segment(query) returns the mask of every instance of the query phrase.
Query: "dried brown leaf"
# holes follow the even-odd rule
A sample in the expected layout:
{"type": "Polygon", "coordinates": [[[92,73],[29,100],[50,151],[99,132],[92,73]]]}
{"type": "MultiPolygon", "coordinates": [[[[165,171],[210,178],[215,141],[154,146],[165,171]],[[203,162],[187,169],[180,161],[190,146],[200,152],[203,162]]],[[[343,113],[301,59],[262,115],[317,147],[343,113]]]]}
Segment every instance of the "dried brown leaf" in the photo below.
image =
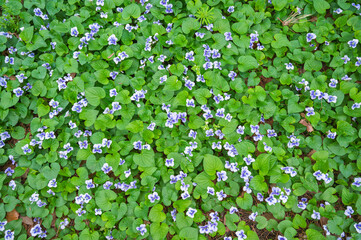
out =
{"type": "Polygon", "coordinates": [[[10,213],[9,211],[6,215],[6,218],[7,222],[11,222],[11,221],[19,219],[19,213],[15,210],[17,209],[13,209],[10,213]]]}
{"type": "Polygon", "coordinates": [[[32,219],[32,218],[26,216],[22,216],[20,217],[22,220],[23,224],[29,225],[33,226],[34,224],[33,220],[32,219]]]}
{"type": "Polygon", "coordinates": [[[308,132],[313,132],[314,130],[311,124],[312,123],[310,123],[305,119],[301,119],[299,123],[306,127],[308,132]]]}

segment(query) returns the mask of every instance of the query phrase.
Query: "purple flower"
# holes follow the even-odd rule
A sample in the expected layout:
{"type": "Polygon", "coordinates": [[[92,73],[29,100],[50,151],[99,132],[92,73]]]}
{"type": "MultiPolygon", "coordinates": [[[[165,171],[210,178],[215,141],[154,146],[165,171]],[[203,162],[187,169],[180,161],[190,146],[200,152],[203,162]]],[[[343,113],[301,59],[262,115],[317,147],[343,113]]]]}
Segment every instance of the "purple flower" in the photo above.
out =
{"type": "Polygon", "coordinates": [[[255,162],[255,159],[253,158],[252,157],[250,154],[248,156],[243,158],[244,162],[245,161],[247,165],[249,165],[253,162],[255,162]]]}
{"type": "Polygon", "coordinates": [[[167,167],[173,167],[174,165],[174,158],[169,158],[171,159],[166,159],[165,164],[167,167]]]}
{"type": "Polygon", "coordinates": [[[148,199],[149,199],[151,203],[154,203],[156,200],[160,200],[160,198],[157,192],[155,192],[153,193],[148,195],[148,199]]]}
{"type": "Polygon", "coordinates": [[[234,6],[229,6],[231,7],[228,7],[227,11],[230,13],[233,13],[234,11],[234,6]]]}
{"type": "Polygon", "coordinates": [[[288,70],[293,70],[294,68],[295,67],[291,64],[293,63],[285,63],[287,71],[288,70]]]}
{"type": "Polygon", "coordinates": [[[95,188],[95,186],[92,182],[92,179],[87,180],[85,182],[87,190],[88,189],[95,188]]]}
{"type": "Polygon", "coordinates": [[[250,216],[249,214],[249,219],[253,221],[255,221],[256,218],[258,214],[258,212],[256,212],[252,213],[250,216]]]}
{"type": "Polygon", "coordinates": [[[348,41],[349,47],[353,48],[357,48],[356,47],[359,41],[358,39],[355,39],[348,41]]]}
{"type": "Polygon", "coordinates": [[[352,3],[353,8],[354,7],[358,10],[360,10],[361,5],[359,4],[352,3]]]}
{"type": "Polygon", "coordinates": [[[243,179],[244,179],[244,181],[248,182],[250,175],[251,177],[251,172],[249,171],[247,166],[244,166],[243,168],[242,166],[241,173],[240,177],[243,179]]]}
{"type": "Polygon", "coordinates": [[[77,27],[73,27],[72,29],[71,27],[70,35],[76,37],[77,37],[79,33],[77,27]]]}
{"type": "Polygon", "coordinates": [[[257,134],[259,133],[259,125],[250,125],[251,129],[251,132],[257,134]]]}
{"type": "Polygon", "coordinates": [[[48,187],[53,188],[57,187],[57,184],[56,179],[53,179],[49,181],[48,186],[48,187]]]}
{"type": "Polygon", "coordinates": [[[189,137],[193,137],[191,138],[196,139],[197,132],[193,130],[190,130],[190,132],[188,136],[189,137]]]}
{"type": "Polygon", "coordinates": [[[191,52],[187,52],[185,58],[186,59],[190,61],[194,61],[194,55],[193,57],[194,53],[193,51],[189,51],[191,52]]]}
{"type": "Polygon", "coordinates": [[[306,36],[307,43],[308,42],[310,42],[314,39],[316,39],[316,34],[312,33],[308,33],[306,36]]]}
{"type": "Polygon", "coordinates": [[[361,57],[356,57],[357,61],[355,62],[355,66],[359,67],[361,64],[361,57]]]}
{"type": "Polygon", "coordinates": [[[7,174],[7,176],[13,176],[11,175],[15,172],[14,171],[11,167],[9,167],[5,170],[5,174],[7,174]]]}
{"type": "Polygon", "coordinates": [[[239,230],[241,231],[236,231],[236,235],[238,238],[238,240],[244,240],[248,237],[247,236],[244,231],[245,230],[239,230]]]}
{"type": "Polygon", "coordinates": [[[307,206],[307,203],[303,202],[299,202],[297,206],[299,206],[297,207],[303,210],[305,210],[307,206]]]}
{"type": "Polygon", "coordinates": [[[194,218],[194,216],[197,211],[197,210],[190,207],[187,211],[186,214],[188,217],[193,218],[194,218]]]}
{"type": "Polygon", "coordinates": [[[338,80],[331,78],[333,79],[330,79],[329,87],[334,88],[338,87],[337,86],[338,80]]]}
{"type": "Polygon", "coordinates": [[[355,178],[353,183],[352,184],[353,186],[360,187],[361,185],[361,178],[355,178]]]}
{"type": "Polygon", "coordinates": [[[269,138],[274,137],[278,136],[276,135],[278,134],[274,131],[276,130],[268,129],[267,130],[267,135],[269,138]]]}
{"type": "Polygon", "coordinates": [[[107,164],[109,163],[104,163],[104,164],[101,169],[105,174],[108,174],[111,170],[112,172],[112,167],[107,164]]]}
{"type": "Polygon", "coordinates": [[[327,102],[330,103],[336,103],[337,101],[337,96],[335,96],[329,95],[327,99],[327,102]]]}
{"type": "Polygon", "coordinates": [[[277,203],[277,199],[272,195],[265,199],[265,200],[268,204],[269,205],[273,205],[277,203]]]}
{"type": "Polygon", "coordinates": [[[225,32],[224,34],[226,42],[227,41],[232,41],[233,39],[231,35],[231,32],[225,32]]]}
{"type": "Polygon", "coordinates": [[[136,230],[139,231],[142,236],[147,232],[146,225],[144,224],[142,224],[138,227],[136,227],[136,230]]]}
{"type": "Polygon", "coordinates": [[[29,148],[29,144],[27,144],[23,146],[22,149],[24,154],[30,153],[33,151],[29,148]]]}
{"type": "Polygon", "coordinates": [[[32,227],[30,231],[31,235],[31,236],[35,237],[43,232],[42,231],[40,224],[36,224],[33,228],[32,227]]]}
{"type": "Polygon", "coordinates": [[[141,141],[137,141],[133,143],[134,149],[141,150],[142,150],[142,142],[141,141]]]}
{"type": "Polygon", "coordinates": [[[217,182],[222,181],[226,181],[228,179],[227,175],[225,171],[220,171],[222,172],[218,172],[216,173],[217,177],[217,182]]]}
{"type": "Polygon", "coordinates": [[[312,107],[308,107],[304,109],[307,111],[306,117],[307,115],[308,117],[314,115],[315,115],[314,108],[312,107]]]}
{"type": "Polygon", "coordinates": [[[344,213],[346,216],[351,218],[353,216],[351,216],[354,212],[353,208],[351,206],[347,206],[347,208],[344,213]]]}
{"type": "Polygon", "coordinates": [[[215,192],[214,188],[210,187],[207,187],[207,193],[213,195],[215,194],[215,192]]]}
{"type": "Polygon", "coordinates": [[[172,10],[173,4],[168,4],[164,7],[166,7],[165,13],[173,13],[173,8],[172,10]]]}
{"type": "Polygon", "coordinates": [[[205,33],[195,32],[196,37],[198,37],[202,39],[205,35],[205,33]]]}
{"type": "Polygon", "coordinates": [[[15,93],[16,97],[19,97],[23,95],[24,91],[19,87],[15,89],[14,88],[13,93],[15,93]]]}
{"type": "Polygon", "coordinates": [[[320,220],[321,216],[320,213],[314,210],[313,211],[313,212],[311,216],[311,218],[316,220],[320,220]]]}
{"type": "Polygon", "coordinates": [[[357,232],[357,233],[361,234],[361,222],[357,223],[355,223],[354,226],[357,232]]]}
{"type": "Polygon", "coordinates": [[[219,201],[221,201],[228,196],[222,191],[224,190],[219,191],[221,192],[216,192],[217,197],[219,201]]]}
{"type": "Polygon", "coordinates": [[[186,106],[189,107],[195,107],[194,99],[186,99],[186,106]]]}
{"type": "Polygon", "coordinates": [[[203,64],[203,68],[206,70],[214,68],[213,67],[213,63],[211,62],[207,62],[203,64]]]}
{"type": "Polygon", "coordinates": [[[329,129],[327,136],[327,138],[334,139],[335,139],[337,133],[335,132],[331,132],[329,129]]]}

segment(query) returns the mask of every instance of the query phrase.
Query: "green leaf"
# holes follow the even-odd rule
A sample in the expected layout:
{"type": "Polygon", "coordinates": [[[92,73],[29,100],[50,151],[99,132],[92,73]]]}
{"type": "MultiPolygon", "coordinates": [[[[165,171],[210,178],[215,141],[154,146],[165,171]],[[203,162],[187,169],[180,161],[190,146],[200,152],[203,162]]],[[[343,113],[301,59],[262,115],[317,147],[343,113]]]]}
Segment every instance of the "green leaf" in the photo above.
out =
{"type": "Polygon", "coordinates": [[[41,117],[49,113],[50,109],[51,108],[47,105],[41,104],[38,106],[38,116],[41,117]]]}
{"type": "Polygon", "coordinates": [[[349,205],[354,202],[355,198],[354,200],[355,195],[351,192],[345,187],[342,190],[342,203],[345,205],[349,205]]]}
{"type": "Polygon", "coordinates": [[[85,90],[85,96],[87,99],[90,105],[94,106],[98,106],[100,103],[100,99],[104,98],[106,95],[104,89],[99,87],[90,87],[85,90]]]}
{"type": "Polygon", "coordinates": [[[189,207],[192,202],[191,200],[178,200],[173,203],[174,208],[176,208],[178,212],[183,212],[189,207]]]}
{"type": "Polygon", "coordinates": [[[307,229],[306,231],[307,239],[312,240],[326,240],[326,238],[320,233],[321,232],[313,229],[307,229]]]}
{"type": "Polygon", "coordinates": [[[80,233],[79,240],[97,240],[99,239],[99,235],[98,231],[94,231],[93,233],[90,233],[90,231],[87,227],[87,229],[85,229],[80,233]]]}
{"type": "Polygon", "coordinates": [[[242,197],[238,197],[236,200],[237,205],[242,209],[246,210],[250,210],[253,204],[253,199],[251,195],[247,193],[245,193],[243,197],[242,199],[242,197]]]}
{"type": "Polygon", "coordinates": [[[295,126],[294,126],[290,124],[294,124],[296,122],[294,117],[289,116],[285,118],[281,123],[281,125],[287,132],[292,133],[295,131],[295,126]]]}
{"type": "Polygon", "coordinates": [[[327,11],[325,10],[330,8],[330,4],[327,1],[323,0],[314,0],[313,3],[315,9],[318,13],[323,14],[327,11]]]}
{"type": "Polygon", "coordinates": [[[205,154],[203,162],[203,166],[204,170],[208,175],[212,176],[216,174],[216,171],[222,171],[224,167],[222,161],[217,157],[209,154],[205,154]]]}
{"type": "MultiPolygon", "coordinates": [[[[307,71],[320,71],[322,67],[322,62],[320,61],[318,61],[314,59],[307,59],[304,65],[304,69],[307,71]]],[[[311,89],[313,87],[312,83],[311,85],[311,89]]]]}
{"type": "Polygon", "coordinates": [[[169,69],[171,73],[176,75],[179,76],[183,73],[184,69],[183,65],[180,63],[176,64],[172,64],[169,69]]]}
{"type": "Polygon", "coordinates": [[[23,30],[19,35],[19,36],[25,43],[29,43],[32,40],[34,32],[34,27],[32,26],[30,27],[28,27],[23,30]]]}
{"type": "Polygon", "coordinates": [[[83,120],[85,120],[84,125],[87,127],[89,127],[93,125],[97,117],[99,111],[85,108],[85,110],[84,108],[80,114],[79,113],[79,118],[83,120]]]}
{"type": "Polygon", "coordinates": [[[277,34],[275,34],[274,37],[275,41],[272,41],[271,45],[272,47],[277,49],[279,48],[286,47],[290,47],[291,44],[286,35],[279,33],[277,34]]]}
{"type": "Polygon", "coordinates": [[[106,69],[103,69],[99,70],[94,73],[97,80],[99,82],[104,85],[108,84],[109,82],[108,78],[110,74],[110,72],[106,69]]]}
{"type": "Polygon", "coordinates": [[[179,235],[181,239],[190,240],[197,240],[198,238],[198,232],[199,232],[197,228],[187,227],[188,228],[181,229],[181,232],[180,230],[179,235]]]}
{"type": "Polygon", "coordinates": [[[211,97],[212,95],[208,89],[204,88],[199,88],[199,89],[192,91],[193,94],[197,102],[202,105],[207,103],[207,99],[211,97]]]}
{"type": "Polygon", "coordinates": [[[166,218],[166,216],[164,212],[163,211],[163,206],[159,204],[158,204],[154,206],[153,206],[150,211],[149,216],[150,221],[155,222],[163,222],[166,218]]]}
{"type": "Polygon", "coordinates": [[[298,214],[297,213],[294,217],[293,222],[293,227],[297,229],[300,227],[302,228],[306,228],[307,224],[307,223],[304,217],[303,217],[298,214]]]}
{"type": "Polygon", "coordinates": [[[155,163],[154,154],[153,150],[142,150],[141,154],[135,154],[133,158],[134,161],[138,166],[143,167],[151,167],[155,166],[155,163]]]}
{"type": "Polygon", "coordinates": [[[47,91],[46,87],[43,82],[44,81],[38,80],[33,84],[32,90],[31,88],[31,91],[34,96],[45,95],[46,91],[47,91]]]}
{"type": "Polygon", "coordinates": [[[182,85],[182,83],[177,77],[173,75],[173,76],[170,77],[166,80],[164,90],[169,91],[176,91],[180,89],[181,89],[182,85]]]}
{"type": "Polygon", "coordinates": [[[98,207],[102,209],[104,211],[109,211],[111,208],[112,204],[111,202],[117,198],[117,194],[114,191],[110,190],[102,190],[95,193],[95,200],[98,207]]]}
{"type": "Polygon", "coordinates": [[[186,34],[190,33],[191,30],[197,30],[199,29],[201,25],[197,20],[198,19],[192,18],[187,18],[183,20],[182,25],[182,31],[186,34]]]}
{"type": "Polygon", "coordinates": [[[127,125],[126,129],[134,133],[137,133],[143,131],[144,126],[142,121],[138,120],[136,120],[131,122],[127,125]]]}
{"type": "Polygon", "coordinates": [[[168,232],[169,227],[168,226],[166,223],[161,223],[155,222],[150,225],[150,231],[151,235],[154,240],[160,240],[165,239],[168,232]]]}
{"type": "Polygon", "coordinates": [[[276,11],[280,11],[287,5],[288,1],[286,0],[273,0],[272,3],[274,7],[274,8],[276,11]]]}
{"type": "Polygon", "coordinates": [[[136,18],[135,19],[140,17],[141,12],[140,8],[137,4],[133,3],[131,4],[126,6],[123,11],[122,14],[122,18],[126,20],[130,19],[130,17],[136,18]]]}
{"type": "Polygon", "coordinates": [[[265,228],[268,224],[268,222],[266,218],[262,216],[257,216],[256,219],[257,224],[258,222],[257,227],[258,229],[262,229],[265,228]]]}
{"type": "Polygon", "coordinates": [[[260,175],[259,175],[255,176],[255,177],[251,179],[250,183],[250,187],[255,190],[258,191],[262,192],[266,192],[268,189],[267,183],[265,181],[264,177],[260,175]]]}
{"type": "Polygon", "coordinates": [[[247,21],[240,21],[238,22],[237,22],[233,24],[232,25],[232,30],[241,35],[247,33],[249,28],[249,23],[248,25],[247,21]]]}
{"type": "Polygon", "coordinates": [[[336,193],[336,189],[331,187],[331,188],[326,189],[322,194],[321,197],[321,199],[327,201],[331,203],[335,203],[338,199],[338,198],[339,197],[332,195],[336,193]]]}
{"type": "Polygon", "coordinates": [[[20,126],[16,126],[12,132],[11,131],[11,136],[14,138],[20,140],[18,139],[23,139],[25,136],[25,130],[24,128],[20,126]]]}
{"type": "Polygon", "coordinates": [[[256,59],[254,57],[250,56],[240,56],[238,59],[238,67],[239,71],[244,72],[246,72],[250,70],[258,67],[258,63],[256,59]]]}
{"type": "Polygon", "coordinates": [[[45,166],[41,171],[43,173],[44,177],[48,179],[48,180],[55,179],[56,179],[60,171],[60,166],[59,164],[55,162],[56,163],[51,163],[51,169],[49,166],[45,166]]]}
{"type": "Polygon", "coordinates": [[[103,131],[104,131],[108,128],[113,128],[116,124],[115,120],[114,122],[113,119],[113,115],[109,114],[102,114],[98,116],[94,124],[94,127],[96,130],[101,129],[103,131]]]}
{"type": "Polygon", "coordinates": [[[327,160],[329,155],[328,151],[323,150],[321,151],[315,152],[312,156],[313,159],[317,161],[325,161],[327,160]]]}
{"type": "Polygon", "coordinates": [[[192,115],[189,117],[188,126],[191,129],[197,129],[203,126],[204,126],[205,121],[201,118],[201,117],[192,115]]]}

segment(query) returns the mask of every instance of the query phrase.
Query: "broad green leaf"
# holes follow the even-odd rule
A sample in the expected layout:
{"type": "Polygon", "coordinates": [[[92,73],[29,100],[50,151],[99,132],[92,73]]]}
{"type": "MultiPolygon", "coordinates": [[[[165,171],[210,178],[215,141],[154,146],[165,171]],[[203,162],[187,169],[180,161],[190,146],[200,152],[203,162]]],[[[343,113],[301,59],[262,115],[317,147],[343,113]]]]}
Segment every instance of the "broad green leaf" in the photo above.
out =
{"type": "Polygon", "coordinates": [[[323,0],[314,0],[313,3],[315,9],[318,13],[323,14],[327,11],[325,10],[330,8],[330,4],[327,1],[323,0]]]}
{"type": "Polygon", "coordinates": [[[19,35],[19,36],[25,43],[29,43],[32,40],[34,32],[34,27],[32,26],[30,27],[28,27],[23,30],[19,35]]]}
{"type": "Polygon", "coordinates": [[[106,95],[104,89],[99,87],[90,87],[92,88],[87,88],[85,91],[85,96],[87,99],[90,105],[94,106],[98,106],[100,103],[100,99],[104,98],[106,95]]]}
{"type": "Polygon", "coordinates": [[[216,173],[216,171],[222,171],[224,167],[222,161],[217,157],[213,155],[207,154],[204,157],[203,164],[203,168],[206,173],[211,176],[215,175],[216,173]]]}
{"type": "Polygon", "coordinates": [[[163,206],[159,204],[158,204],[154,206],[153,206],[150,211],[149,216],[150,221],[155,222],[163,222],[166,218],[166,216],[164,212],[163,211],[163,206]]]}
{"type": "Polygon", "coordinates": [[[201,25],[197,19],[193,18],[187,18],[183,20],[182,25],[182,30],[185,34],[189,34],[190,32],[190,31],[194,30],[198,30],[199,29],[201,25]]]}
{"type": "Polygon", "coordinates": [[[95,200],[97,205],[101,210],[106,211],[110,210],[112,205],[112,201],[116,199],[117,197],[116,193],[114,191],[110,190],[101,190],[95,193],[95,200]]]}
{"type": "Polygon", "coordinates": [[[244,72],[246,72],[250,70],[258,67],[258,63],[256,59],[254,57],[250,56],[240,56],[238,59],[238,67],[239,71],[244,72]]]}

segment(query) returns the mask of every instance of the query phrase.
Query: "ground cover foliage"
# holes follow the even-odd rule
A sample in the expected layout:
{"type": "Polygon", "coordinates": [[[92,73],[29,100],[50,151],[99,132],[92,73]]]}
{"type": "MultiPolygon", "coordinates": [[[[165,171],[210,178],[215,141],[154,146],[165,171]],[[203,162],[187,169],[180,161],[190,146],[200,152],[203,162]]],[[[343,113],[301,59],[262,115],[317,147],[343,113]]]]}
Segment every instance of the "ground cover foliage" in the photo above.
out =
{"type": "Polygon", "coordinates": [[[361,95],[360,91],[361,55],[361,12],[359,3],[345,0],[257,0],[253,1],[213,0],[178,1],[168,0],[83,0],[60,1],[56,0],[1,0],[0,72],[0,236],[6,239],[191,239],[361,239],[361,148],[361,95]]]}

